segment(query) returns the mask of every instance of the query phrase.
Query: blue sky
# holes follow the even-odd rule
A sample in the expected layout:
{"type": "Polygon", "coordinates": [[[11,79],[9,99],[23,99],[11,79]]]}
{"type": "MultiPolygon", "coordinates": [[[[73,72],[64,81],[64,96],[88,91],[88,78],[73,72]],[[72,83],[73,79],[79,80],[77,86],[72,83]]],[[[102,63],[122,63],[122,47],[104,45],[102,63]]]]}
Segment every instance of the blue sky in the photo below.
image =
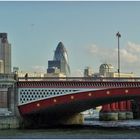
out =
{"type": "Polygon", "coordinates": [[[117,71],[117,39],[115,35],[118,31],[121,33],[120,44],[121,50],[121,72],[133,72],[139,75],[140,73],[140,2],[125,2],[117,1],[119,2],[109,1],[108,2],[102,1],[79,2],[73,1],[70,2],[66,1],[59,2],[61,1],[53,2],[45,1],[31,2],[27,1],[21,2],[4,2],[0,1],[0,32],[7,32],[9,41],[12,45],[12,66],[18,66],[20,70],[27,71],[42,71],[47,69],[48,61],[53,58],[54,51],[59,41],[62,41],[68,51],[70,67],[72,72],[72,76],[78,75],[83,72],[83,71],[86,66],[90,66],[98,73],[99,67],[102,63],[111,63],[114,67],[117,71]]]}

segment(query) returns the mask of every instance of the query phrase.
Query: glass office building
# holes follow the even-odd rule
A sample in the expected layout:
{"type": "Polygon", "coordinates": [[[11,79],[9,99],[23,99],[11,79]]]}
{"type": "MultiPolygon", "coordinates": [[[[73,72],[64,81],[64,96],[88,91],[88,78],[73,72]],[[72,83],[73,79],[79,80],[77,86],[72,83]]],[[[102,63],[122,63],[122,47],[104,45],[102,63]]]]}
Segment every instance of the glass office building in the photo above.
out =
{"type": "Polygon", "coordinates": [[[56,68],[60,70],[60,72],[65,74],[66,76],[70,76],[70,69],[68,59],[68,55],[66,49],[63,44],[62,42],[58,42],[60,43],[58,44],[56,49],[54,53],[54,57],[53,60],[48,61],[48,66],[47,73],[49,73],[53,72],[53,69],[57,69],[56,68]]]}

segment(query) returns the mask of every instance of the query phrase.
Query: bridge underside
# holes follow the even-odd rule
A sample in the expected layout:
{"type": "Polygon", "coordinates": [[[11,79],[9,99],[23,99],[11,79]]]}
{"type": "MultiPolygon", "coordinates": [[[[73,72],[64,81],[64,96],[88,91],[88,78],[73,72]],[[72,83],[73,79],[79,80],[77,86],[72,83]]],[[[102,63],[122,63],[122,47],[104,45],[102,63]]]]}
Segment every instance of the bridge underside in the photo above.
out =
{"type": "Polygon", "coordinates": [[[131,99],[136,99],[134,98],[140,97],[140,88],[112,88],[108,89],[105,89],[93,91],[83,92],[71,94],[64,95],[42,100],[37,101],[23,105],[19,106],[19,110],[24,119],[34,123],[39,122],[41,125],[41,123],[50,125],[59,123],[75,114],[94,107],[106,104],[115,102],[120,101],[131,99]]]}

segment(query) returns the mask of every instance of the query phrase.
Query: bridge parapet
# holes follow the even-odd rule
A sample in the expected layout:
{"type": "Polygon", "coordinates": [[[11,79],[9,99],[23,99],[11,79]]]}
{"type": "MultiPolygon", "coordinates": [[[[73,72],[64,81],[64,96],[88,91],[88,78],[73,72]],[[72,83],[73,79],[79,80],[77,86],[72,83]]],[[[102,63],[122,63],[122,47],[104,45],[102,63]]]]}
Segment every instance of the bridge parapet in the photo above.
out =
{"type": "Polygon", "coordinates": [[[140,87],[140,81],[51,81],[47,80],[49,81],[18,81],[17,84],[19,88],[29,88],[34,87],[45,88],[43,87],[48,88],[106,88],[123,87],[140,87]]]}
{"type": "Polygon", "coordinates": [[[0,103],[0,116],[2,116],[7,115],[7,116],[11,115],[15,115],[16,105],[16,100],[17,94],[15,94],[15,84],[16,86],[15,74],[0,74],[0,100],[1,98],[0,103]]]}
{"type": "Polygon", "coordinates": [[[129,82],[138,81],[140,82],[140,77],[127,77],[129,78],[125,77],[18,77],[18,81],[109,81],[120,82],[125,81],[129,82]]]}

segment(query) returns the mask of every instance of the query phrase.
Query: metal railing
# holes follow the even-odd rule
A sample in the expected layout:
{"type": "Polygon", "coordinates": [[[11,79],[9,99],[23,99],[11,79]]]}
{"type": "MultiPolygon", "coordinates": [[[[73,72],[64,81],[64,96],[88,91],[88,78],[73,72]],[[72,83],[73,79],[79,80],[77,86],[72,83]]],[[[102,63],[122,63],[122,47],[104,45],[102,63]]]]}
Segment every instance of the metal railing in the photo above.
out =
{"type": "Polygon", "coordinates": [[[124,81],[130,82],[128,81],[133,82],[140,82],[140,77],[130,77],[132,78],[128,77],[130,78],[124,77],[126,78],[122,77],[118,77],[120,78],[116,77],[115,78],[113,77],[17,77],[17,81],[105,81],[124,82],[122,81],[126,82],[124,81]]]}

